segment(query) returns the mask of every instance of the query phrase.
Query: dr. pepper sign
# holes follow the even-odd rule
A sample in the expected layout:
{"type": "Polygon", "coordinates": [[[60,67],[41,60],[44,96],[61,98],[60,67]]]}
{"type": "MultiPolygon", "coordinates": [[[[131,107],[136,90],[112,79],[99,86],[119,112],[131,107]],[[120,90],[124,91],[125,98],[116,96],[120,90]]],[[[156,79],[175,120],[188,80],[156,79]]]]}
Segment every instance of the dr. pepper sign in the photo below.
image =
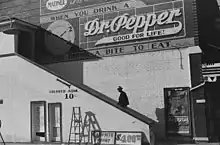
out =
{"type": "MultiPolygon", "coordinates": [[[[120,55],[165,49],[170,49],[194,46],[194,40],[191,34],[191,27],[187,27],[191,24],[189,20],[185,23],[185,4],[183,0],[168,1],[151,5],[147,5],[146,3],[135,5],[134,0],[122,0],[124,1],[103,4],[95,5],[91,5],[87,7],[83,7],[76,9],[68,9],[64,12],[57,11],[51,14],[41,16],[41,26],[64,39],[97,56],[109,56],[120,55]],[[186,30],[189,30],[186,37],[186,30]],[[83,15],[80,15],[81,11],[83,15]]],[[[62,61],[69,61],[76,56],[71,52],[61,55],[68,56],[62,61]]],[[[68,2],[67,4],[64,8],[68,6],[68,2]]]]}
{"type": "Polygon", "coordinates": [[[84,30],[85,28],[84,36],[88,37],[91,36],[103,34],[107,34],[107,37],[102,38],[95,43],[95,46],[102,44],[105,44],[117,42],[122,42],[132,40],[136,40],[146,38],[150,38],[162,36],[167,36],[179,33],[183,28],[183,25],[181,21],[175,19],[183,15],[179,7],[178,9],[173,9],[162,12],[158,15],[154,13],[149,13],[146,15],[139,15],[135,16],[135,15],[131,16],[129,13],[125,13],[121,15],[116,17],[112,20],[104,20],[100,21],[99,17],[95,19],[87,22],[85,25],[84,30]],[[110,33],[116,33],[123,29],[132,32],[128,34],[121,34],[114,36],[109,36],[110,33]],[[157,27],[169,25],[174,27],[166,28],[160,28],[156,29],[155,27],[157,27]]]}
{"type": "Polygon", "coordinates": [[[131,43],[133,44],[137,42],[139,43],[145,41],[154,41],[160,39],[165,39],[174,37],[176,38],[185,36],[185,29],[184,14],[183,1],[176,1],[172,2],[164,3],[138,8],[132,8],[132,9],[115,12],[94,16],[91,16],[80,18],[80,46],[85,49],[92,49],[100,47],[107,45],[108,46],[112,46],[120,44],[121,45],[131,43]]]}

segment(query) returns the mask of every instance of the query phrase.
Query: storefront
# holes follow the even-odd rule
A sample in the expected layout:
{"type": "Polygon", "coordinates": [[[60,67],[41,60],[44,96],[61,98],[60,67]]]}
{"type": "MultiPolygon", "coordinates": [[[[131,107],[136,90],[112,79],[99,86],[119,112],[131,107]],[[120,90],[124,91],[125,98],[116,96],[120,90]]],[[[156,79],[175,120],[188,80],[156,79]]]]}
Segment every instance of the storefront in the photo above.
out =
{"type": "MultiPolygon", "coordinates": [[[[0,86],[5,89],[0,92],[3,102],[0,107],[3,124],[1,131],[6,142],[51,143],[51,142],[66,143],[70,141],[76,143],[99,143],[98,139],[101,135],[101,144],[147,144],[151,142],[151,144],[163,143],[167,140],[183,140],[187,141],[202,140],[208,137],[207,132],[202,132],[198,128],[199,124],[195,114],[199,107],[195,105],[195,101],[205,97],[200,94],[205,90],[197,86],[201,84],[201,49],[198,45],[197,26],[195,1],[189,0],[168,0],[160,1],[152,0],[147,2],[143,0],[129,0],[113,1],[93,0],[89,1],[73,0],[41,0],[41,27],[27,24],[18,20],[12,23],[24,25],[28,31],[20,31],[14,35],[7,35],[7,31],[1,32],[2,42],[2,48],[10,47],[5,45],[8,40],[16,46],[10,46],[13,55],[9,57],[3,56],[0,60],[0,66],[5,70],[0,72],[0,86]],[[119,94],[117,86],[122,86],[129,99],[129,104],[127,108],[120,107],[117,103],[119,94]],[[92,123],[86,128],[88,122],[92,123]]],[[[205,112],[201,117],[205,118],[205,112]]]]}
{"type": "Polygon", "coordinates": [[[46,3],[41,3],[41,26],[51,32],[73,43],[81,49],[86,51],[91,54],[88,56],[74,52],[70,49],[62,52],[53,49],[49,51],[56,55],[47,55],[37,60],[40,64],[45,64],[50,69],[59,73],[67,79],[87,86],[117,101],[116,89],[119,85],[124,87],[126,92],[129,93],[130,107],[158,122],[152,129],[157,134],[157,138],[163,138],[176,135],[192,137],[190,111],[189,88],[191,88],[191,78],[190,59],[189,55],[202,52],[195,44],[195,34],[194,23],[195,19],[193,13],[195,13],[192,1],[166,1],[162,2],[152,1],[148,2],[144,1],[127,1],[114,1],[106,2],[102,1],[84,2],[77,1],[62,3],[62,5],[56,5],[52,6],[51,0],[46,3]],[[177,104],[171,101],[172,97],[167,94],[171,90],[183,97],[176,97],[180,99],[177,104]],[[181,106],[184,108],[182,114],[174,113],[177,108],[181,106]],[[181,124],[180,127],[176,127],[174,122],[181,124]],[[78,61],[71,61],[78,57],[78,61]],[[53,56],[59,56],[58,60],[53,56]],[[62,61],[66,63],[55,63],[62,61]],[[171,97],[170,101],[166,98],[171,97]],[[170,102],[168,106],[164,105],[170,102]],[[77,72],[72,69],[76,68],[77,72]],[[54,62],[54,64],[46,64],[54,62]],[[172,114],[170,110],[174,111],[172,114]]]}

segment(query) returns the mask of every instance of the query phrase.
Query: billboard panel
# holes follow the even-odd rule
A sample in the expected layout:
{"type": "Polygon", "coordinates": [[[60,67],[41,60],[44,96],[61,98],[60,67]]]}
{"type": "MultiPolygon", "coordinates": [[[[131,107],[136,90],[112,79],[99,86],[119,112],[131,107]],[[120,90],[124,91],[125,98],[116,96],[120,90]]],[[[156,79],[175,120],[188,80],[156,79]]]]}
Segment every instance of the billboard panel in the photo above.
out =
{"type": "Polygon", "coordinates": [[[103,1],[98,4],[95,1],[92,5],[92,1],[83,1],[86,2],[76,9],[71,7],[71,8],[64,11],[60,11],[43,15],[41,17],[41,26],[49,31],[70,42],[82,49],[100,57],[109,56],[120,55],[165,49],[171,49],[185,47],[194,46],[192,14],[192,9],[189,9],[189,6],[184,6],[191,4],[188,0],[178,0],[174,1],[168,0],[150,2],[153,4],[149,4],[145,1],[139,0],[129,0],[119,1],[113,0],[107,2],[103,1]]]}

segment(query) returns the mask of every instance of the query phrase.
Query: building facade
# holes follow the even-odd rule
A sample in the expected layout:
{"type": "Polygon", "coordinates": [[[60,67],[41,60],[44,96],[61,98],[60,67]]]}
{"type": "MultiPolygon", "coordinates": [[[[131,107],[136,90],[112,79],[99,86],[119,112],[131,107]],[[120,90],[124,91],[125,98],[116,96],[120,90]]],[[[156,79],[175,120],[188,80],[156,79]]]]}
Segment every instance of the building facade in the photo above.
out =
{"type": "MultiPolygon", "coordinates": [[[[1,132],[5,142],[19,143],[23,142],[28,143],[99,143],[96,133],[101,133],[101,144],[160,144],[169,140],[174,142],[181,141],[191,142],[196,141],[219,141],[218,131],[214,129],[219,125],[217,117],[208,118],[207,112],[212,112],[218,110],[210,105],[217,101],[217,97],[211,97],[218,88],[216,70],[213,81],[213,76],[205,74],[209,67],[209,62],[218,63],[214,56],[204,54],[208,49],[205,42],[210,42],[205,38],[209,36],[204,29],[203,23],[201,3],[194,0],[110,0],[60,0],[22,1],[22,7],[18,0],[0,2],[4,12],[1,23],[1,63],[0,80],[2,102],[0,106],[2,125],[1,132]],[[122,86],[128,97],[130,103],[126,109],[117,104],[119,94],[117,86],[122,86]],[[6,16],[17,17],[12,18],[6,16]]],[[[215,11],[208,13],[206,18],[214,18],[215,11]]],[[[218,5],[213,1],[213,7],[218,5]]],[[[212,43],[215,47],[218,43],[212,43]]]]}

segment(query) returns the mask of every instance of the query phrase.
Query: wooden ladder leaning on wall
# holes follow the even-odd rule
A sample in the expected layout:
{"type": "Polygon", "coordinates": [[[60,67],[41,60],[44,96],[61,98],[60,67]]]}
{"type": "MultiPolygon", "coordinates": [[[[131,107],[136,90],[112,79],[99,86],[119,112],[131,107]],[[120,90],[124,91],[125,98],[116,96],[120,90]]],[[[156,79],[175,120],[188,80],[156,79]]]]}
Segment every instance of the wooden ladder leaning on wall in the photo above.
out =
{"type": "Polygon", "coordinates": [[[88,144],[92,142],[91,138],[92,134],[92,131],[101,131],[100,125],[99,124],[94,113],[90,111],[86,112],[85,113],[84,122],[82,122],[81,108],[79,107],[73,107],[71,121],[69,136],[69,138],[68,145],[69,145],[74,142],[75,145],[78,144],[80,145],[81,143],[88,144]]]}
{"type": "Polygon", "coordinates": [[[71,120],[70,129],[69,136],[68,145],[74,142],[75,145],[78,143],[80,144],[81,141],[80,136],[81,138],[82,127],[82,123],[81,108],[79,107],[73,107],[71,120]]]}
{"type": "MultiPolygon", "coordinates": [[[[0,131],[0,136],[4,145],[5,145],[5,141],[4,140],[1,132],[0,131]]],[[[0,119],[0,129],[2,125],[2,121],[0,119]]]]}

